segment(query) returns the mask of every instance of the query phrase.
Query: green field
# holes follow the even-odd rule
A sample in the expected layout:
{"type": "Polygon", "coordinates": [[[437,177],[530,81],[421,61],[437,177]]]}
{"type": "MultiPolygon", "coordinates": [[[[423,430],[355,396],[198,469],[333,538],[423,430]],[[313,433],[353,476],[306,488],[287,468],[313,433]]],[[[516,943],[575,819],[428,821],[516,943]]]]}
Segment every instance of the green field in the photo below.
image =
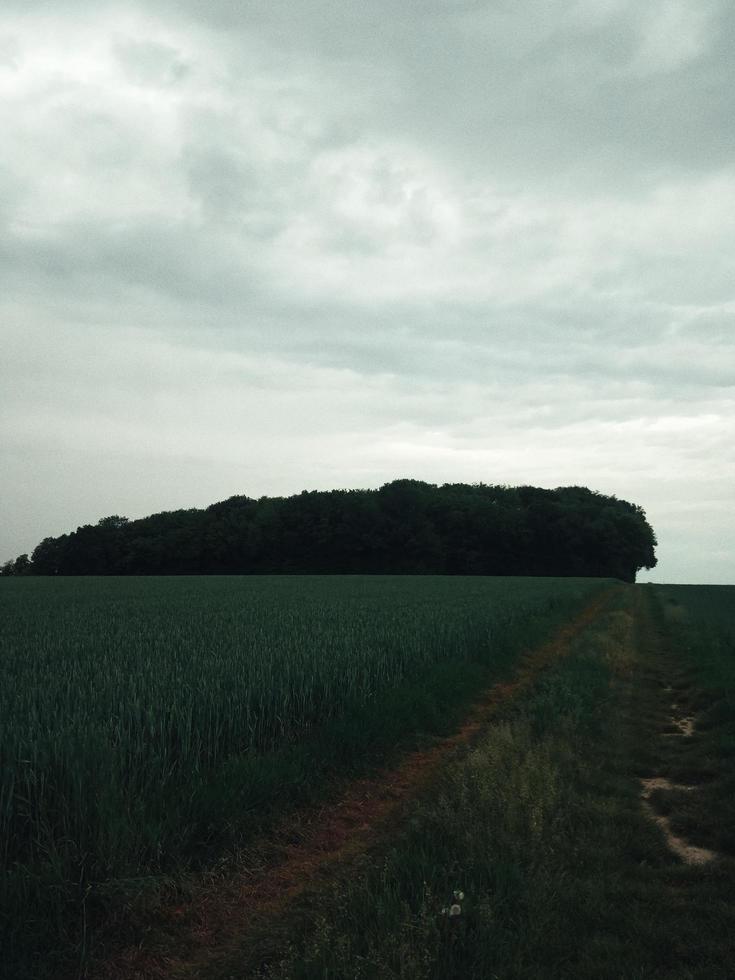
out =
{"type": "Polygon", "coordinates": [[[735,630],[735,586],[729,585],[658,585],[653,587],[660,598],[666,603],[683,606],[684,614],[683,618],[688,624],[706,628],[713,627],[731,636],[735,630]]]}
{"type": "Polygon", "coordinates": [[[735,957],[735,587],[629,586],[607,580],[357,576],[10,579],[0,582],[0,836],[3,975],[16,980],[63,980],[67,977],[301,980],[437,980],[503,978],[726,980],[735,957]]]}
{"type": "Polygon", "coordinates": [[[55,954],[85,954],[87,910],[114,884],[207,865],[224,846],[246,839],[282,812],[319,794],[320,787],[389,758],[399,745],[449,731],[471,699],[512,667],[523,647],[538,641],[606,582],[601,580],[456,577],[238,577],[9,579],[0,583],[0,855],[3,947],[24,964],[23,977],[53,975],[55,954]]]}

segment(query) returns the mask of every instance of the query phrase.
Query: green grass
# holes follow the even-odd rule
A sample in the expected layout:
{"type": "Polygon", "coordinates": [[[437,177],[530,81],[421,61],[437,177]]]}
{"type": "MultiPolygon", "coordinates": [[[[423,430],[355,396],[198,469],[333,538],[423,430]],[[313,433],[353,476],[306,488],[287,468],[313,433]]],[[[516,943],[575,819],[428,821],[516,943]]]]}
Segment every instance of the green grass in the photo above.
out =
{"type": "Polygon", "coordinates": [[[327,781],[388,757],[401,742],[417,734],[445,732],[477,690],[509,669],[522,646],[536,641],[603,583],[599,580],[358,576],[350,577],[252,577],[9,579],[0,583],[0,927],[6,962],[22,977],[53,975],[56,952],[62,958],[75,946],[83,955],[87,906],[117,882],[205,864],[218,849],[251,833],[274,815],[316,794],[327,781]]]}
{"type": "Polygon", "coordinates": [[[238,947],[196,969],[199,980],[245,976],[267,980],[482,980],[518,978],[723,980],[731,975],[735,944],[734,864],[727,857],[704,869],[684,867],[668,850],[659,829],[642,814],[638,776],[660,771],[660,746],[661,680],[671,668],[647,628],[649,611],[633,620],[624,606],[636,600],[632,588],[618,609],[577,640],[570,656],[545,672],[526,695],[510,703],[476,746],[458,755],[404,817],[401,827],[363,859],[347,867],[328,885],[314,888],[281,918],[242,940],[238,947]],[[442,911],[457,900],[462,912],[451,918],[442,911]]]}

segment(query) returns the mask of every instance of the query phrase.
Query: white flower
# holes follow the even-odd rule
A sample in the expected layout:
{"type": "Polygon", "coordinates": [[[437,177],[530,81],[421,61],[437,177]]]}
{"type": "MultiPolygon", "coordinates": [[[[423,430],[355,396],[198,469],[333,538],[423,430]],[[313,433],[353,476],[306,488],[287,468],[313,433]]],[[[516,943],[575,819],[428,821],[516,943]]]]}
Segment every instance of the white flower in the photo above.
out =
{"type": "Polygon", "coordinates": [[[464,893],[460,890],[456,890],[453,893],[454,897],[457,901],[461,901],[465,898],[464,893]]]}
{"type": "Polygon", "coordinates": [[[452,917],[457,916],[461,914],[461,906],[458,904],[452,904],[449,909],[449,916],[452,917]]]}

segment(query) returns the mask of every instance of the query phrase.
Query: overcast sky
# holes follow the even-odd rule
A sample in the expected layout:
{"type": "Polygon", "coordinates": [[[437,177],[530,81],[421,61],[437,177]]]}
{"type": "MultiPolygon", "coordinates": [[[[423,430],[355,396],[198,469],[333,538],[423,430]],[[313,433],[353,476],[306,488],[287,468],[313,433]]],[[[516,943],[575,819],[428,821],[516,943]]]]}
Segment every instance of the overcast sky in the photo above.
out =
{"type": "Polygon", "coordinates": [[[289,494],[306,488],[375,487],[396,477],[545,486],[580,484],[642,504],[659,538],[659,565],[645,580],[735,582],[735,6],[731,0],[175,0],[140,3],[4,0],[0,9],[0,287],[2,427],[0,561],[112,512],[129,516],[211,503],[235,494],[289,494]]]}

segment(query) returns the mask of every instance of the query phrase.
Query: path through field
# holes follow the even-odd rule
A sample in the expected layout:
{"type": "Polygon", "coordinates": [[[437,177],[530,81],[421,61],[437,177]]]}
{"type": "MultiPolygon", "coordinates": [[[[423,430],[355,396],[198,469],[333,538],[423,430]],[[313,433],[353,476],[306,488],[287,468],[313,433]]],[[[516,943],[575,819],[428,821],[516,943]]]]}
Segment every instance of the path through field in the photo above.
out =
{"type": "Polygon", "coordinates": [[[341,798],[291,816],[288,822],[240,856],[237,869],[229,874],[200,877],[185,902],[174,901],[157,910],[151,946],[144,939],[120,951],[112,960],[94,965],[88,976],[101,980],[160,980],[177,976],[197,976],[200,965],[274,916],[306,888],[313,888],[317,879],[328,877],[330,869],[369,849],[403,807],[422,790],[445,761],[462,746],[470,743],[487,727],[498,707],[529,688],[542,670],[566,654],[573,640],[596,620],[609,604],[614,589],[599,594],[547,643],[523,656],[512,682],[493,686],[473,708],[462,726],[453,736],[439,740],[429,749],[410,753],[397,767],[386,770],[377,777],[356,781],[341,798]]]}
{"type": "Polygon", "coordinates": [[[640,777],[642,803],[645,814],[659,827],[671,852],[686,865],[701,866],[717,860],[718,854],[712,849],[698,846],[674,831],[667,810],[671,805],[672,797],[697,793],[705,776],[703,772],[690,767],[685,784],[672,778],[680,761],[682,748],[689,747],[697,732],[697,716],[692,712],[697,693],[679,659],[668,650],[666,638],[652,613],[649,595],[647,601],[638,601],[638,618],[641,648],[647,664],[647,670],[642,676],[641,695],[648,695],[654,707],[652,713],[651,774],[640,777]]]}
{"type": "MultiPolygon", "coordinates": [[[[698,842],[696,825],[685,835],[675,828],[678,801],[691,801],[707,778],[706,765],[699,769],[697,750],[699,695],[685,666],[667,646],[667,635],[656,615],[652,592],[644,587],[620,587],[599,595],[546,644],[524,655],[511,682],[494,686],[473,709],[459,730],[373,778],[354,782],[340,798],[300,813],[238,858],[237,867],[195,880],[183,901],[180,895],[157,908],[149,931],[86,974],[95,980],[149,980],[262,976],[341,976],[331,968],[251,973],[253,961],[245,955],[250,935],[267,933],[273,923],[288,921],[291,907],[304,898],[315,908],[339,878],[375,853],[375,861],[411,816],[411,807],[431,792],[446,772],[475,766],[504,753],[491,745],[505,740],[509,752],[520,751],[508,705],[532,703],[531,719],[549,702],[542,689],[567,661],[612,666],[612,693],[588,709],[591,719],[612,709],[616,745],[600,742],[584,762],[585,735],[563,765],[582,767],[569,785],[586,779],[590,785],[576,801],[567,791],[568,823],[581,819],[580,839],[564,845],[551,836],[552,851],[539,839],[538,863],[550,860],[549,879],[569,874],[568,896],[553,886],[562,937],[526,939],[512,929],[511,942],[548,949],[548,958],[533,965],[533,952],[508,953],[504,976],[575,977],[725,977],[719,966],[735,950],[714,948],[692,949],[700,920],[735,926],[735,902],[732,898],[733,860],[698,842]],[[565,903],[577,910],[580,945],[576,945],[563,911],[565,903]],[[622,966],[622,951],[632,942],[630,959],[622,966]]],[[[476,976],[478,968],[464,966],[454,938],[447,967],[405,965],[392,973],[344,964],[344,976],[476,976]]],[[[542,752],[529,776],[530,782],[571,751],[552,728],[547,749],[529,746],[508,771],[521,770],[530,754],[542,752]]],[[[545,805],[531,794],[519,809],[545,805]]],[[[571,683],[561,677],[556,689],[563,698],[571,683]]],[[[521,815],[532,835],[535,818],[521,815]]],[[[513,804],[528,785],[520,781],[513,804]]],[[[554,803],[545,819],[554,825],[554,803]]]]}

